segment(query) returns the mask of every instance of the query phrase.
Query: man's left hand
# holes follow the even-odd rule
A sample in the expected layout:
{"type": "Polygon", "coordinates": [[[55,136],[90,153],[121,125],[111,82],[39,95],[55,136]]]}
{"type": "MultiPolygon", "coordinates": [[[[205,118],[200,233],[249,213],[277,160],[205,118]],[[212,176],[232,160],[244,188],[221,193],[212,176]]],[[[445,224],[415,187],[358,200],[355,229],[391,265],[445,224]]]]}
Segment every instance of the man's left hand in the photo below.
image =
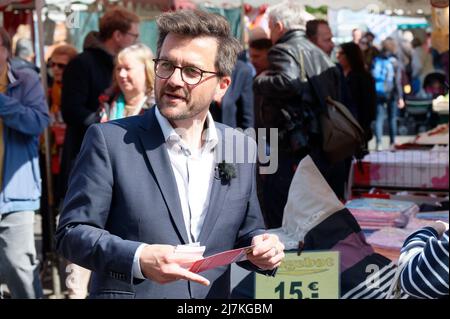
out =
{"type": "Polygon", "coordinates": [[[247,255],[248,260],[258,267],[263,270],[271,270],[279,266],[285,255],[284,252],[284,247],[283,243],[279,241],[278,236],[271,234],[264,234],[253,237],[252,241],[252,245],[254,245],[252,252],[247,255]]]}

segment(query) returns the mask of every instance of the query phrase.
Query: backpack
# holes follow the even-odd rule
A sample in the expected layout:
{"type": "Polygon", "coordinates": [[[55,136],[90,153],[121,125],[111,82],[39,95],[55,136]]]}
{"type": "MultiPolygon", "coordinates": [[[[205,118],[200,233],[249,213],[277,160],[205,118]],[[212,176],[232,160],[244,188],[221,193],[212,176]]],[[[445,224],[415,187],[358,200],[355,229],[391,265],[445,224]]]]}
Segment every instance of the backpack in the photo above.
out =
{"type": "Polygon", "coordinates": [[[374,78],[375,82],[375,87],[377,98],[387,100],[391,98],[393,94],[395,82],[395,71],[393,62],[390,58],[381,56],[376,56],[373,62],[372,69],[372,74],[374,78]]]}

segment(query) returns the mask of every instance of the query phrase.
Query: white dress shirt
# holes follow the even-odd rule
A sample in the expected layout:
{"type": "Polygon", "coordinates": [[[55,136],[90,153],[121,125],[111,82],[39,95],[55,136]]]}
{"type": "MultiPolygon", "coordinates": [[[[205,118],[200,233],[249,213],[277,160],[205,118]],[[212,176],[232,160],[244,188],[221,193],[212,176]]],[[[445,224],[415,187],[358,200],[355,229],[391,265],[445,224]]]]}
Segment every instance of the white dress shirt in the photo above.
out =
{"type": "MultiPolygon", "coordinates": [[[[212,183],[214,176],[214,150],[218,142],[218,135],[211,115],[208,111],[206,122],[208,128],[204,143],[200,149],[189,149],[179,135],[166,118],[162,116],[157,107],[155,107],[155,114],[164,136],[171,165],[174,174],[186,229],[190,243],[197,241],[208,209],[212,183]]],[[[145,244],[141,244],[135,252],[133,267],[133,276],[137,278],[144,279],[140,267],[139,261],[140,253],[145,244]]]]}

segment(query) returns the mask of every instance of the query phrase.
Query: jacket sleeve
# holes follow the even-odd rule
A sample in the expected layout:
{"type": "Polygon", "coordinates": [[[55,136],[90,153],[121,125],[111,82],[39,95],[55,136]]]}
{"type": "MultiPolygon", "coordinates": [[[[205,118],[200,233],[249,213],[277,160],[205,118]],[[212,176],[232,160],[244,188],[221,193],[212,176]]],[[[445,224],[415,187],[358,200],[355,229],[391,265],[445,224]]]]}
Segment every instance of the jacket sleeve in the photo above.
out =
{"type": "Polygon", "coordinates": [[[438,239],[438,235],[435,229],[431,227],[425,227],[409,236],[405,242],[401,251],[400,263],[405,262],[407,263],[400,276],[400,282],[402,289],[410,295],[421,298],[440,298],[448,296],[448,292],[449,274],[448,270],[449,262],[448,254],[449,250],[448,241],[448,229],[443,236],[442,240],[438,239]]]}
{"type": "Polygon", "coordinates": [[[58,252],[71,261],[84,267],[130,283],[133,281],[132,270],[133,260],[135,252],[141,243],[122,239],[105,231],[105,226],[108,220],[113,191],[113,172],[104,136],[98,125],[91,125],[87,132],[77,161],[73,169],[69,183],[68,189],[56,234],[58,252]]]}
{"type": "Polygon", "coordinates": [[[32,72],[22,72],[21,74],[23,95],[20,100],[0,93],[0,116],[5,126],[27,135],[33,136],[37,136],[42,133],[49,123],[48,108],[41,83],[37,74],[32,73],[32,72]]]}
{"type": "MultiPolygon", "coordinates": [[[[266,231],[257,195],[256,184],[256,160],[255,160],[251,166],[252,172],[252,187],[246,213],[246,217],[243,222],[238,233],[238,236],[235,247],[237,248],[251,245],[253,237],[265,233],[266,231]]],[[[276,269],[272,270],[262,270],[260,269],[249,261],[238,262],[237,264],[241,267],[248,270],[257,272],[265,275],[269,275],[273,276],[276,272],[276,269]]],[[[249,147],[250,151],[254,152],[253,158],[256,159],[256,146],[254,142],[248,138],[249,144],[254,146],[249,147]]]]}
{"type": "Polygon", "coordinates": [[[99,121],[99,117],[96,112],[94,112],[87,107],[89,96],[89,89],[92,84],[89,80],[88,76],[89,72],[86,65],[83,60],[76,58],[68,64],[63,76],[63,84],[61,102],[61,109],[64,122],[70,125],[81,126],[88,126],[99,121]]]}
{"type": "Polygon", "coordinates": [[[411,73],[412,78],[414,78],[419,77],[422,71],[423,67],[423,66],[420,55],[420,49],[417,48],[413,50],[411,56],[411,63],[412,75],[411,73]]]}
{"type": "Polygon", "coordinates": [[[404,68],[401,62],[397,57],[396,59],[395,78],[395,84],[396,88],[397,98],[403,98],[404,94],[403,93],[402,79],[403,69],[404,68]]]}
{"type": "Polygon", "coordinates": [[[361,117],[363,128],[365,128],[372,132],[371,127],[371,123],[375,120],[376,114],[376,100],[375,83],[371,75],[367,73],[367,75],[361,77],[360,89],[361,91],[357,94],[361,94],[360,104],[364,109],[361,115],[361,117]]]}
{"type": "Polygon", "coordinates": [[[276,46],[275,46],[268,52],[269,69],[256,77],[254,81],[254,92],[267,97],[293,96],[299,94],[302,88],[302,84],[300,80],[300,67],[293,56],[291,55],[285,50],[276,46]]]}
{"type": "Polygon", "coordinates": [[[253,83],[253,79],[252,72],[251,68],[246,65],[245,71],[243,74],[244,80],[241,97],[240,96],[241,101],[242,113],[242,122],[241,127],[242,129],[253,128],[255,123],[254,122],[254,101],[253,86],[252,88],[253,83]]]}

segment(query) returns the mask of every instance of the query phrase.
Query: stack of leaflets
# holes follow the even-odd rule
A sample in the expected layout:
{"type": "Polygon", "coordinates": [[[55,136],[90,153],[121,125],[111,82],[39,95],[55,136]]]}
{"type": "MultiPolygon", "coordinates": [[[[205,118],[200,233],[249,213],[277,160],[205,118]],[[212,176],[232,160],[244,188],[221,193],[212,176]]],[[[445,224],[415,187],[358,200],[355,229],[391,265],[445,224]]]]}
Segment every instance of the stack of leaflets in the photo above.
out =
{"type": "Polygon", "coordinates": [[[206,246],[200,246],[200,242],[183,245],[178,245],[175,249],[173,258],[179,261],[180,265],[185,268],[189,269],[190,272],[198,273],[218,267],[223,266],[242,261],[247,260],[247,254],[251,253],[254,246],[249,246],[222,252],[203,258],[203,254],[205,251],[206,246]]]}

